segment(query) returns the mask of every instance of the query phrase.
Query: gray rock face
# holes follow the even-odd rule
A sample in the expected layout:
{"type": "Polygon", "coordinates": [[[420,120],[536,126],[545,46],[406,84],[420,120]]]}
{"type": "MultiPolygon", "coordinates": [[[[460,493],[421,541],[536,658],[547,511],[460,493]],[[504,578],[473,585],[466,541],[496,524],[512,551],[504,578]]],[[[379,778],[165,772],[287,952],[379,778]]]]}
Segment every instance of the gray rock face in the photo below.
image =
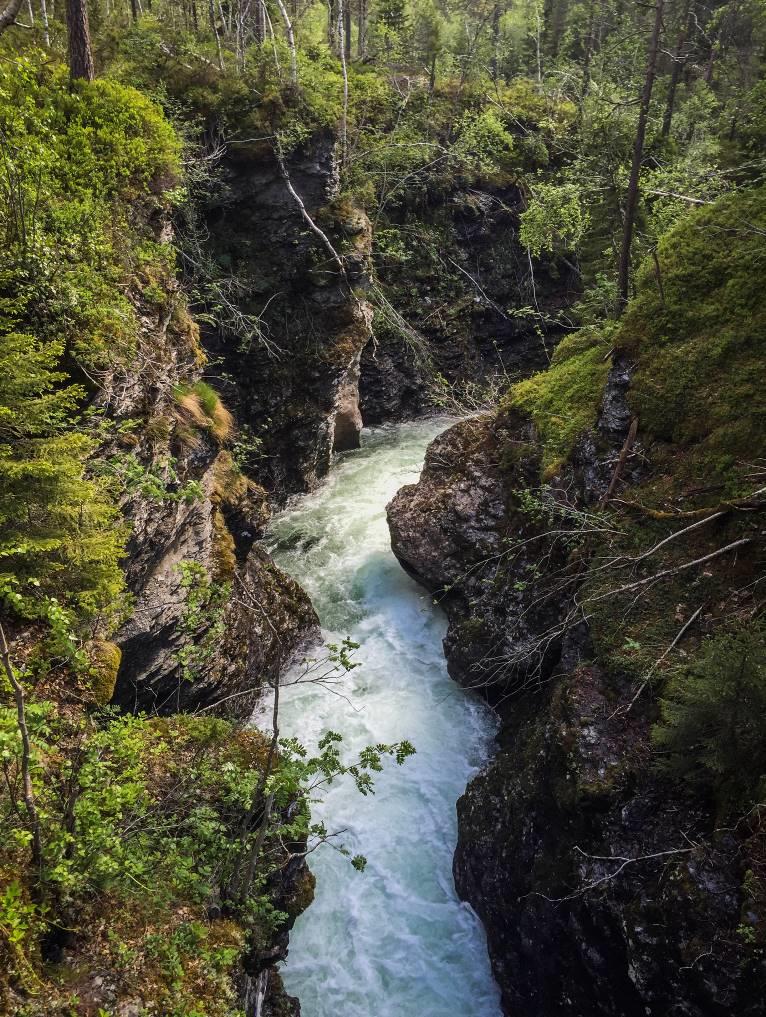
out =
{"type": "Polygon", "coordinates": [[[124,654],[114,701],[126,708],[166,712],[184,712],[221,703],[216,712],[244,719],[249,716],[264,686],[276,676],[319,623],[308,598],[296,582],[279,570],[264,550],[255,543],[241,564],[228,564],[232,572],[221,577],[220,544],[226,540],[221,510],[210,495],[212,467],[201,479],[206,495],[193,505],[175,509],[164,521],[157,520],[150,539],[144,530],[134,530],[135,555],[132,561],[136,607],[117,638],[124,654]],[[195,625],[190,617],[190,590],[184,565],[198,564],[212,580],[213,593],[195,625]]]}
{"type": "Polygon", "coordinates": [[[356,355],[337,389],[333,425],[333,451],[339,452],[360,448],[360,436],[363,424],[359,403],[360,355],[356,355]]]}
{"type": "Polygon", "coordinates": [[[222,328],[206,328],[203,337],[206,348],[219,360],[222,391],[241,426],[246,427],[259,445],[251,465],[259,480],[277,499],[313,488],[327,472],[333,451],[355,446],[361,425],[358,392],[359,356],[370,336],[371,309],[362,295],[369,284],[371,229],[365,213],[346,200],[338,200],[338,174],[334,136],[318,135],[286,162],[291,182],[317,226],[323,231],[345,263],[344,277],[326,247],[307,224],[286,185],[269,145],[233,146],[225,165],[226,192],[207,213],[212,251],[235,272],[244,290],[237,302],[243,311],[260,317],[263,342],[255,338],[245,343],[222,328]]]}
{"type": "Polygon", "coordinates": [[[529,373],[545,365],[547,352],[563,333],[553,322],[557,311],[572,304],[579,281],[565,263],[538,262],[533,272],[525,249],[518,239],[519,215],[524,203],[516,186],[488,187],[430,195],[412,207],[403,199],[401,208],[389,208],[377,228],[393,234],[407,247],[407,259],[387,258],[384,250],[376,258],[376,279],[401,318],[421,337],[416,341],[389,320],[376,326],[376,343],[367,345],[362,356],[362,413],[367,423],[410,418],[431,410],[453,394],[471,401],[491,377],[529,373]],[[529,315],[516,311],[520,308],[530,308],[529,315]]]}
{"type": "MultiPolygon", "coordinates": [[[[112,417],[143,422],[128,433],[129,444],[117,436],[105,454],[145,472],[151,483],[137,482],[125,492],[123,509],[131,527],[125,576],[135,604],[116,638],[123,654],[113,701],[126,709],[169,713],[205,707],[235,718],[248,717],[263,685],[273,679],[318,624],[307,595],[256,544],[269,518],[268,492],[234,466],[231,455],[221,444],[231,437],[208,428],[204,414],[184,406],[177,393],[191,390],[200,377],[204,360],[197,330],[174,280],[166,280],[167,291],[160,310],[144,301],[140,290],[127,294],[138,310],[142,326],[132,370],[117,367],[103,382],[100,403],[112,417]]],[[[336,390],[345,379],[345,412],[349,415],[358,367],[358,352],[344,351],[348,364],[320,374],[327,403],[318,425],[317,414],[295,423],[295,431],[319,457],[319,434],[324,427],[325,458],[329,461],[336,390]]],[[[332,149],[326,146],[298,171],[296,178],[312,201],[323,201],[333,185],[332,149]]],[[[278,194],[285,214],[284,183],[265,174],[259,183],[278,194]]],[[[293,218],[282,241],[287,244],[299,235],[293,218]]],[[[364,316],[364,308],[354,299],[344,313],[364,316]]],[[[157,236],[168,239],[168,222],[156,223],[157,236]]],[[[268,245],[268,222],[261,224],[259,236],[268,245]]],[[[290,450],[280,446],[281,462],[291,462],[290,450]]],[[[336,299],[345,306],[346,294],[335,284],[336,299]]],[[[226,401],[226,383],[219,378],[216,385],[226,401]]],[[[244,382],[236,391],[255,397],[244,382]]]]}
{"type": "MultiPolygon", "coordinates": [[[[319,623],[307,596],[293,580],[278,569],[256,541],[270,517],[265,492],[233,468],[231,457],[203,434],[179,439],[177,429],[156,443],[145,436],[153,430],[149,424],[131,454],[148,468],[163,472],[160,464],[173,461],[175,478],[164,493],[137,492],[127,496],[123,509],[132,527],[125,572],[135,604],[116,638],[123,654],[113,701],[126,709],[173,713],[204,707],[234,717],[248,717],[264,684],[272,680],[319,623]],[[187,498],[181,494],[196,485],[187,498]]],[[[150,421],[172,419],[172,395],[164,396],[150,409],[150,421]]]]}
{"type": "MultiPolygon", "coordinates": [[[[474,906],[485,926],[494,973],[502,990],[504,1013],[534,1017],[718,1017],[762,1014],[766,974],[762,956],[743,954],[739,928],[744,905],[743,872],[759,849],[744,845],[748,831],[716,830],[715,815],[654,776],[648,764],[651,711],[641,702],[628,713],[620,713],[636,692],[632,682],[595,664],[586,625],[562,626],[570,596],[564,591],[553,597],[538,573],[561,575],[567,563],[543,537],[545,525],[537,517],[538,501],[596,477],[601,491],[610,471],[601,467],[591,438],[573,459],[589,468],[540,489],[534,437],[528,426],[500,415],[461,422],[431,445],[419,484],[402,489],[387,507],[393,548],[405,567],[441,598],[450,619],[445,646],[451,676],[464,685],[480,689],[495,705],[501,719],[497,755],[469,785],[458,805],[459,839],[453,867],[458,892],[474,906]]],[[[615,443],[621,443],[626,422],[616,395],[602,416],[614,421],[615,443]]]]}

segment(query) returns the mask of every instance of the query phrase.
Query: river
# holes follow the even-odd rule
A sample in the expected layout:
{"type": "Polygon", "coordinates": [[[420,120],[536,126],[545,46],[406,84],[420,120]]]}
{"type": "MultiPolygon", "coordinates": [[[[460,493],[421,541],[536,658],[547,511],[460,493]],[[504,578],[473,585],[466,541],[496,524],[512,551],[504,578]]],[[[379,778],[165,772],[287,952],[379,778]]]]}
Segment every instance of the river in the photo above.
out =
{"type": "Polygon", "coordinates": [[[455,803],[471,776],[488,756],[495,730],[492,712],[449,680],[441,646],[447,622],[428,594],[404,573],[391,551],[384,508],[397,489],[418,479],[427,445],[450,422],[442,418],[363,431],[363,449],[340,456],[323,487],[274,517],[267,542],[278,564],[308,591],[320,618],[326,643],[348,636],[362,645],[355,655],[363,664],[343,678],[342,697],[309,685],[283,690],[280,731],[312,747],[327,728],[341,733],[349,756],[371,743],[411,740],[417,751],[401,768],[391,763],[376,778],[376,794],[363,798],[348,780],[335,783],[312,813],[332,830],[345,829],[344,845],[369,860],[363,874],[354,870],[347,859],[325,845],[309,857],[317,882],[316,900],[298,920],[291,935],[289,958],[282,970],[287,990],[301,999],[303,1017],[500,1017],[499,993],[491,975],[483,929],[470,908],[457,899],[452,878],[452,858],[457,837],[455,803]]]}

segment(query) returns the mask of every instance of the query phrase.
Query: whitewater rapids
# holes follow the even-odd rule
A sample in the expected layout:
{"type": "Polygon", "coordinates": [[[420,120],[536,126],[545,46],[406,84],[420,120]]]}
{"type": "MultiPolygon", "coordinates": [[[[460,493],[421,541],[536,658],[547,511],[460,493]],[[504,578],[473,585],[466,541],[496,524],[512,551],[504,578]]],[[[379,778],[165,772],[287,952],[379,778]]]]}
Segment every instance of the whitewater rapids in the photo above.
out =
{"type": "Polygon", "coordinates": [[[364,431],[362,450],[341,456],[323,487],[274,517],[267,541],[277,563],[307,590],[320,617],[325,642],[338,642],[346,635],[362,645],[355,656],[363,665],[347,674],[338,690],[344,698],[312,685],[282,691],[280,732],[313,747],[327,728],[342,733],[344,752],[351,757],[367,744],[409,739],[418,751],[400,768],[390,762],[376,778],[376,794],[363,798],[348,780],[333,784],[312,814],[331,830],[346,829],[342,840],[352,854],[364,854],[369,862],[364,873],[355,872],[348,860],[324,845],[308,859],[317,879],[316,898],[291,932],[289,958],[281,971],[288,991],[301,999],[303,1017],[500,1017],[499,993],[491,975],[483,929],[471,909],[457,899],[452,878],[452,859],[457,836],[455,804],[472,775],[486,760],[495,731],[494,716],[480,701],[458,688],[448,677],[441,646],[447,622],[430,595],[406,575],[391,552],[384,507],[402,485],[417,481],[427,446],[450,422],[442,418],[364,431]]]}

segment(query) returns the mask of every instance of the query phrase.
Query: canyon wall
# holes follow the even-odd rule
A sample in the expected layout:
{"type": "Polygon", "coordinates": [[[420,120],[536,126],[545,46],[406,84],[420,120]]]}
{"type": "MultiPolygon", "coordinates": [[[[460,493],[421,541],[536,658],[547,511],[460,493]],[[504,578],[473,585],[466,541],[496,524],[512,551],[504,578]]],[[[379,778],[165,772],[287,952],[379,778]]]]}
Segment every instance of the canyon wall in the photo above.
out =
{"type": "MultiPolygon", "coordinates": [[[[716,692],[747,665],[706,651],[730,638],[760,640],[758,589],[764,546],[757,475],[747,475],[748,451],[761,441],[759,414],[744,412],[735,390],[755,392],[748,360],[752,322],[763,314],[762,293],[743,279],[746,262],[691,223],[670,235],[658,254],[666,285],[662,292],[648,267],[619,329],[604,340],[591,329],[564,339],[548,370],[511,389],[496,410],[457,423],[431,445],[419,484],[403,488],[387,507],[393,548],[405,568],[431,589],[450,619],[444,648],[452,678],[492,702],[502,721],[495,758],[471,783],[458,805],[459,839],[454,865],[456,886],[484,923],[505,1013],[594,1017],[760,1014],[766,989],[764,839],[759,809],[717,784],[695,742],[658,753],[655,735],[666,717],[661,697],[682,695],[714,661],[716,692]],[[726,323],[727,353],[710,360],[707,327],[697,315],[681,318],[673,300],[689,299],[690,263],[718,267],[697,292],[698,308],[726,323]],[[737,307],[724,296],[735,279],[743,282],[737,307]]],[[[723,739],[736,722],[726,710],[748,709],[744,687],[732,708],[723,697],[706,738],[723,739]]],[[[715,228],[731,213],[725,204],[706,213],[715,228]]],[[[727,773],[748,784],[743,758],[727,773]]],[[[731,734],[726,751],[736,755],[737,734],[731,734]]]]}

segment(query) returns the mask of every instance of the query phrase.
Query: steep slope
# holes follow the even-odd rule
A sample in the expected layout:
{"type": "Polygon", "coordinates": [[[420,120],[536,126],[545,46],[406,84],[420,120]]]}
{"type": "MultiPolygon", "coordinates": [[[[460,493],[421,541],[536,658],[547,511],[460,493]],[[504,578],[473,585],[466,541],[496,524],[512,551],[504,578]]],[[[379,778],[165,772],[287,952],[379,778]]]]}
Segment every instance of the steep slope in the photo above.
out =
{"type": "Polygon", "coordinates": [[[138,92],[108,81],[71,85],[64,70],[46,58],[9,61],[0,70],[3,141],[17,154],[19,163],[1,179],[12,200],[0,213],[3,247],[0,271],[0,398],[3,700],[0,712],[4,788],[0,803],[1,1010],[8,1013],[166,1013],[294,1012],[273,966],[286,950],[288,928],[311,897],[312,883],[300,853],[308,827],[293,792],[274,801],[269,836],[258,835],[263,810],[254,810],[253,796],[269,771],[282,764],[266,737],[233,722],[249,716],[256,697],[317,624],[308,598],[254,543],[268,519],[267,493],[243,472],[226,446],[233,436],[232,416],[202,376],[206,360],[177,278],[170,220],[172,196],[180,177],[180,142],[158,108],[138,92]]]}
{"type": "Polygon", "coordinates": [[[758,589],[763,577],[762,462],[764,411],[757,366],[766,334],[766,306],[753,266],[760,263],[765,194],[758,190],[734,195],[696,214],[664,238],[655,267],[643,269],[637,296],[614,335],[576,334],[559,346],[550,370],[512,388],[499,412],[460,423],[432,445],[419,485],[403,489],[388,507],[393,547],[403,563],[437,593],[451,620],[445,646],[453,678],[488,695],[503,720],[496,757],[459,802],[460,839],[455,860],[456,885],[482,916],[507,1013],[607,1015],[760,1013],[764,991],[764,851],[758,783],[765,761],[748,749],[758,714],[758,646],[764,646],[758,589]],[[690,742],[679,727],[703,716],[695,688],[714,705],[690,742]],[[742,684],[751,666],[754,685],[742,684]]]}

